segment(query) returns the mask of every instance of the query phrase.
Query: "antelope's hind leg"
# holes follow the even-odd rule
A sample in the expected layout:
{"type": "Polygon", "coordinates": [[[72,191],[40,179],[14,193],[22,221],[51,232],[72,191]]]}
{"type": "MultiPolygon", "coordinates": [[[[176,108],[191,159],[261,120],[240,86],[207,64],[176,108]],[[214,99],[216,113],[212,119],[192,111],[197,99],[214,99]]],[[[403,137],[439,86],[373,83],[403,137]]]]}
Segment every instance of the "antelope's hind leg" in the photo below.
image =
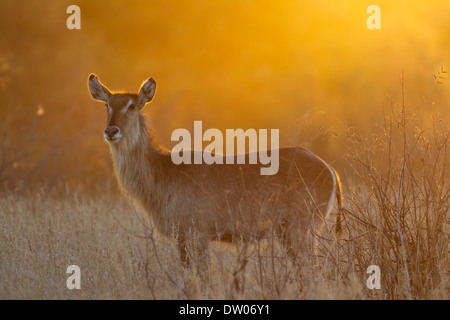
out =
{"type": "Polygon", "coordinates": [[[294,264],[298,263],[300,259],[303,259],[308,250],[307,241],[306,230],[301,229],[297,224],[289,224],[285,222],[282,222],[279,227],[277,233],[282,245],[285,249],[288,257],[291,261],[294,264]]]}

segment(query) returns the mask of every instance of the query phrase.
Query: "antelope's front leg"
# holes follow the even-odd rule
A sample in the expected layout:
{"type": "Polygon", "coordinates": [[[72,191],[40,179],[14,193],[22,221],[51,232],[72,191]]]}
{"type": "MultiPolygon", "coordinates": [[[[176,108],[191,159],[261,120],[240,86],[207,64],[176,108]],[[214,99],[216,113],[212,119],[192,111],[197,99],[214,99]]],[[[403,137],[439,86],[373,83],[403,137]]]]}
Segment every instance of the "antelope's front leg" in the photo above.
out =
{"type": "Polygon", "coordinates": [[[208,246],[208,241],[201,239],[191,239],[190,241],[188,237],[183,237],[177,241],[177,246],[179,253],[181,262],[184,268],[189,268],[192,264],[199,270],[197,271],[203,270],[207,267],[209,263],[208,246]]]}

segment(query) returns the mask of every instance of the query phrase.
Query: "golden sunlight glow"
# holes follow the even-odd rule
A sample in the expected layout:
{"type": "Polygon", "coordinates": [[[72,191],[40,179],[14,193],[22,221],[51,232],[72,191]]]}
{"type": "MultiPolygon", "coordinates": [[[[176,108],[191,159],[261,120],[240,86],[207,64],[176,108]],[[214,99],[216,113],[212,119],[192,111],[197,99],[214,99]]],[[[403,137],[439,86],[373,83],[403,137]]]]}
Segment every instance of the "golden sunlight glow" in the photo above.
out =
{"type": "MultiPolygon", "coordinates": [[[[342,133],[343,126],[353,126],[367,134],[372,133],[390,104],[401,97],[400,77],[404,74],[406,101],[409,109],[428,114],[435,114],[448,121],[449,82],[445,78],[438,82],[434,78],[441,68],[448,69],[450,64],[450,26],[446,13],[450,12],[450,2],[446,0],[422,1],[324,1],[219,0],[215,1],[182,0],[178,1],[145,1],[139,2],[113,1],[80,2],[82,25],[81,30],[67,30],[65,5],[58,1],[49,1],[49,9],[43,10],[40,1],[29,1],[23,8],[13,1],[2,3],[0,23],[16,28],[3,27],[2,40],[9,45],[0,50],[0,63],[8,67],[0,75],[0,86],[5,94],[5,101],[16,101],[25,106],[45,105],[45,117],[40,117],[40,125],[46,137],[51,137],[56,123],[61,123],[61,134],[70,138],[82,129],[89,131],[90,139],[83,139],[87,149],[108,151],[103,147],[102,135],[91,126],[101,127],[105,120],[101,109],[92,104],[86,88],[87,76],[94,71],[111,89],[136,91],[144,78],[155,77],[157,84],[156,98],[145,110],[152,122],[160,142],[171,149],[170,134],[177,127],[192,129],[194,120],[202,120],[206,128],[255,128],[280,129],[280,145],[303,145],[320,151],[325,157],[334,158],[339,157],[339,145],[336,140],[342,133]],[[366,9],[373,4],[380,6],[381,30],[368,30],[366,22],[369,16],[366,9]],[[43,19],[33,19],[37,15],[43,19]]],[[[8,108],[0,107],[0,117],[8,114],[8,108]]],[[[91,160],[100,168],[99,157],[91,160]]],[[[86,158],[96,153],[87,152],[86,158]]]]}

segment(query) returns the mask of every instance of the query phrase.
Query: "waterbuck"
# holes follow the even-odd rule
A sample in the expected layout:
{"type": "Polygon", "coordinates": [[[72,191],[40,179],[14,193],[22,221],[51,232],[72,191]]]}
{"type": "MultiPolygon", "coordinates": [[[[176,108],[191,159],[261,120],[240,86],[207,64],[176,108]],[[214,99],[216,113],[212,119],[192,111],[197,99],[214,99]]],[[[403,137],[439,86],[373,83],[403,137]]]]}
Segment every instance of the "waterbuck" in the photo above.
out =
{"type": "Polygon", "coordinates": [[[107,124],[104,131],[104,136],[110,147],[117,179],[123,192],[139,208],[148,215],[154,228],[162,235],[175,239],[184,265],[190,264],[188,245],[193,239],[199,253],[205,252],[210,241],[248,241],[272,235],[282,242],[290,256],[294,257],[305,249],[308,236],[320,230],[340,230],[342,202],[341,184],[337,173],[333,168],[308,150],[299,147],[279,148],[279,171],[273,175],[260,175],[261,164],[236,164],[184,164],[175,165],[172,161],[170,152],[154,142],[141,110],[154,97],[156,85],[152,77],[143,82],[138,93],[112,92],[92,73],[87,81],[93,99],[105,102],[107,110],[107,124]],[[336,224],[327,219],[336,199],[338,204],[336,224]]]}

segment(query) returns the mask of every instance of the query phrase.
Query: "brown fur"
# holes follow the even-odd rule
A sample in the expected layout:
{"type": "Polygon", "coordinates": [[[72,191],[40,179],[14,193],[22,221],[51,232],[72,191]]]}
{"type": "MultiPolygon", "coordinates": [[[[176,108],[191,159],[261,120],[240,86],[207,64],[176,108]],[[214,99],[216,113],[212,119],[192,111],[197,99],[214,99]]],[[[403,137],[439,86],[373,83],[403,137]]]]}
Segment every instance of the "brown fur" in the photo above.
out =
{"type": "MultiPolygon", "coordinates": [[[[110,143],[117,179],[124,193],[150,217],[153,225],[162,235],[169,237],[176,235],[183,263],[187,261],[186,243],[195,235],[197,245],[201,250],[206,248],[210,240],[232,241],[239,240],[247,241],[253,238],[260,238],[270,233],[278,235],[285,243],[291,255],[295,255],[305,248],[307,231],[323,230],[327,225],[327,207],[331,197],[335,195],[341,213],[342,203],[342,193],[338,175],[322,160],[304,148],[283,148],[279,150],[280,160],[278,173],[270,176],[260,175],[260,164],[248,164],[248,154],[245,164],[188,164],[175,165],[171,160],[170,152],[157,145],[149,134],[145,120],[140,110],[146,102],[139,102],[142,98],[142,86],[139,94],[129,94],[125,93],[111,94],[106,87],[99,88],[96,77],[91,75],[89,79],[90,90],[94,98],[107,102],[112,112],[108,112],[108,125],[118,126],[123,134],[119,142],[110,143]],[[124,113],[120,112],[132,98],[135,107],[124,113]],[[335,183],[331,172],[335,173],[335,183]]],[[[338,231],[340,231],[340,216],[337,217],[338,231]]]]}

